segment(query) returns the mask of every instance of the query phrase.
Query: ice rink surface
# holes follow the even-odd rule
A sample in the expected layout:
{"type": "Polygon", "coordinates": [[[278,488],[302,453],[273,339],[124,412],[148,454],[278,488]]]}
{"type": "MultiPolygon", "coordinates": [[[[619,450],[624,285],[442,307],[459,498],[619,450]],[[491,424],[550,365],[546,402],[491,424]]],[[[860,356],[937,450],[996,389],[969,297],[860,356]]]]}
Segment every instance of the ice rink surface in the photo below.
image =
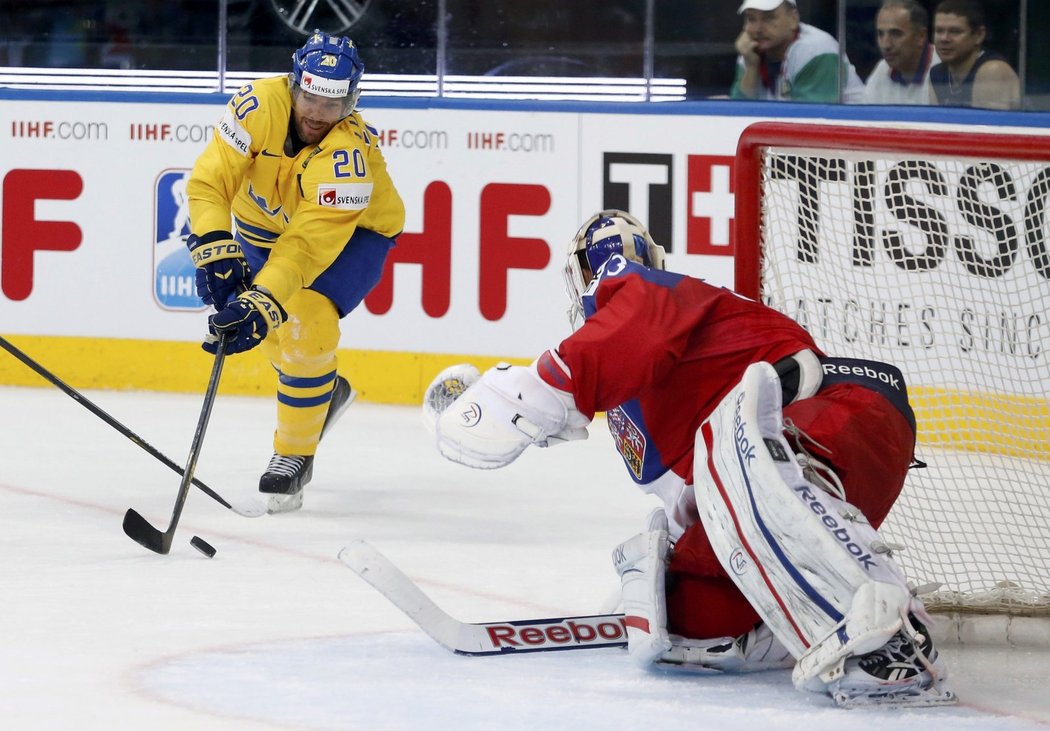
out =
{"type": "MultiPolygon", "coordinates": [[[[622,650],[592,650],[499,657],[458,657],[441,648],[335,557],[348,541],[362,537],[384,552],[446,610],[462,621],[490,621],[597,613],[619,586],[609,558],[613,546],[641,529],[654,501],[630,484],[601,419],[592,426],[590,441],[528,452],[512,466],[495,472],[473,471],[440,459],[414,408],[355,403],[322,445],[301,512],[245,519],[193,489],[168,556],[152,555],[121,531],[123,513],[132,506],[161,531],[167,526],[181,478],[57,389],[0,387],[0,607],[0,726],[6,730],[223,729],[720,729],[892,729],[1003,731],[1050,728],[1050,651],[944,647],[961,705],[937,710],[841,711],[826,698],[793,690],[788,672],[723,677],[657,674],[636,669],[622,650]],[[208,560],[188,544],[198,534],[219,550],[208,560]]],[[[196,474],[228,500],[254,499],[258,475],[270,457],[274,407],[270,400],[221,396],[216,404],[196,474]]],[[[178,464],[185,463],[201,404],[201,396],[89,391],[88,397],[178,464]]]]}

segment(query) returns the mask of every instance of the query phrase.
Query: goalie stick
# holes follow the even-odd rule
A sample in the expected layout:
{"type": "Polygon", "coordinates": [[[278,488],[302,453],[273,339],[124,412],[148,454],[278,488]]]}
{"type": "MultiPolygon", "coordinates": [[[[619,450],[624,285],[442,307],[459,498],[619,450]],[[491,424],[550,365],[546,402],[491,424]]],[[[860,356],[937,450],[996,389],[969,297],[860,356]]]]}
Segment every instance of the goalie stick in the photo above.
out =
{"type": "Polygon", "coordinates": [[[459,655],[480,656],[602,648],[627,646],[627,635],[624,615],[620,613],[536,619],[473,623],[460,622],[441,609],[407,576],[376,549],[363,540],[354,540],[337,554],[340,560],[394,604],[440,645],[459,655]]]}
{"type": "MultiPolygon", "coordinates": [[[[0,336],[0,346],[36,373],[55,386],[149,454],[181,476],[185,473],[177,464],[75,389],[64,382],[6,339],[0,336]]],[[[224,507],[242,516],[253,518],[266,514],[266,506],[260,500],[246,499],[232,503],[227,501],[223,497],[194,476],[191,483],[197,488],[224,507]]]]}
{"type": "Polygon", "coordinates": [[[227,334],[224,332],[219,335],[214,362],[203,403],[171,517],[167,529],[162,533],[132,508],[127,509],[123,522],[123,530],[131,538],[144,547],[159,554],[167,554],[170,550],[175,531],[186,501],[198,457],[201,449],[217,391],[225,356],[227,334]]]}

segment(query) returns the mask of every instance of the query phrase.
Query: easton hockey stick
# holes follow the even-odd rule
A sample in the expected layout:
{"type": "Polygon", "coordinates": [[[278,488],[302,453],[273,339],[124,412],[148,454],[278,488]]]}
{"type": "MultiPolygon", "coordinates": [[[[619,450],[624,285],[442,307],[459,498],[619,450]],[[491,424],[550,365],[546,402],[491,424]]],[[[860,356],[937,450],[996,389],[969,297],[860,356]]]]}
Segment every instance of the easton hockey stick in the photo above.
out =
{"type": "Polygon", "coordinates": [[[456,620],[435,604],[417,585],[376,549],[363,540],[354,540],[337,554],[340,560],[394,604],[440,645],[457,654],[471,656],[502,655],[513,653],[543,652],[628,646],[624,614],[608,614],[467,624],[456,620]]]}
{"type": "Polygon", "coordinates": [[[123,529],[128,536],[144,547],[159,554],[167,554],[170,549],[175,530],[184,507],[215,399],[224,361],[227,335],[221,332],[218,339],[215,358],[204,401],[192,441],[190,451],[171,517],[167,529],[162,532],[157,529],[133,509],[128,508],[123,521],[123,529]]]}
{"type": "MultiPolygon", "coordinates": [[[[0,336],[0,346],[42,377],[68,395],[121,434],[178,474],[183,475],[183,469],[82,394],[64,382],[6,339],[0,336]]],[[[244,517],[257,517],[266,514],[266,506],[260,501],[252,499],[231,503],[194,476],[192,484],[221,505],[244,517]]]]}

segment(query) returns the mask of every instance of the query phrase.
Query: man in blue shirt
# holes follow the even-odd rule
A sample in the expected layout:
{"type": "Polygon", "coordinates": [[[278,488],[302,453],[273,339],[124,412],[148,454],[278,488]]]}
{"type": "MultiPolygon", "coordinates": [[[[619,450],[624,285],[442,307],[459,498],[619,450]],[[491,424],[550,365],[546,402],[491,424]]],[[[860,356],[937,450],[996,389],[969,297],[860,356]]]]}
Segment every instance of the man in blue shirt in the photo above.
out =
{"type": "Polygon", "coordinates": [[[987,33],[983,8],[977,0],[943,0],[936,7],[934,17],[934,39],[937,52],[943,62],[931,68],[931,103],[949,106],[963,106],[993,109],[1017,109],[1020,105],[1020,86],[1017,74],[1002,56],[982,50],[987,33]]]}

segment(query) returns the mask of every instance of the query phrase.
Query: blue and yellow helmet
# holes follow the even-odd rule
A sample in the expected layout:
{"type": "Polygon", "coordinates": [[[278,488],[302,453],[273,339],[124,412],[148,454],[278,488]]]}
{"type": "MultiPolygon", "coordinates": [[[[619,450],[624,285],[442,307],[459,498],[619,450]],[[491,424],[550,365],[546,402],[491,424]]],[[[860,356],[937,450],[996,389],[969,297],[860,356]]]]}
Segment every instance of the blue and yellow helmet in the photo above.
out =
{"type": "Polygon", "coordinates": [[[292,71],[289,77],[293,92],[297,90],[324,97],[346,99],[345,114],[349,114],[353,111],[360,93],[359,85],[364,71],[364,65],[353,42],[348,37],[338,37],[316,31],[301,48],[292,53],[292,71]]]}

